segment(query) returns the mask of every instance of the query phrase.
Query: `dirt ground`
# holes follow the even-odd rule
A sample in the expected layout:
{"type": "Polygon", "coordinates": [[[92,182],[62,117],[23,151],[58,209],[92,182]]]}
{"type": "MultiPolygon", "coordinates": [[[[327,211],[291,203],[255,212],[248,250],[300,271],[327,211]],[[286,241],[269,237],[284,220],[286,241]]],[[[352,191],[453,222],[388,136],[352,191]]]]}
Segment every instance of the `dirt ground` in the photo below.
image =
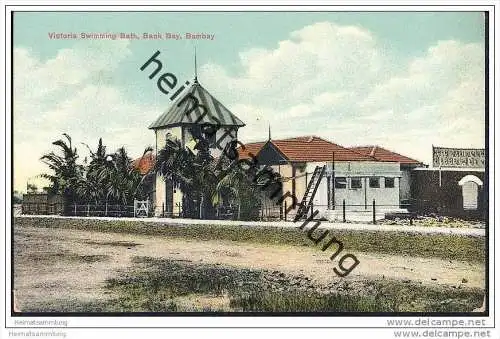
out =
{"type": "Polygon", "coordinates": [[[132,258],[137,256],[181,260],[197,263],[204,263],[235,267],[274,270],[293,275],[304,275],[321,284],[326,284],[337,279],[360,280],[380,278],[397,279],[431,285],[442,284],[453,286],[475,287],[484,289],[484,264],[439,259],[389,255],[374,253],[353,253],[361,262],[350,275],[344,278],[337,277],[332,269],[338,264],[329,259],[329,254],[310,247],[286,246],[278,246],[222,241],[205,241],[127,234],[107,233],[61,229],[16,226],[14,236],[15,243],[14,254],[14,284],[16,291],[17,304],[22,311],[24,305],[43,300],[71,298],[81,301],[103,300],[109,298],[109,292],[104,287],[107,279],[115,277],[132,265],[132,258]]]}

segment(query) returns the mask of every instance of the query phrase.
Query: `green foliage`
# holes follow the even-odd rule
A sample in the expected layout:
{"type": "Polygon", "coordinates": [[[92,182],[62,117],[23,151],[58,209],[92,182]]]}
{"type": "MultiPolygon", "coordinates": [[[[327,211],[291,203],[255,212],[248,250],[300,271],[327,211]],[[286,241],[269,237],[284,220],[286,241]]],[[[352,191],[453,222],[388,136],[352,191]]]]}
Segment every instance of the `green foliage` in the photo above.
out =
{"type": "Polygon", "coordinates": [[[69,135],[63,134],[66,140],[57,140],[53,144],[61,149],[62,155],[51,152],[42,156],[41,160],[52,170],[53,174],[44,174],[40,175],[51,182],[48,192],[53,194],[63,194],[66,204],[80,203],[102,204],[106,203],[123,204],[132,204],[143,177],[134,167],[124,147],[120,148],[115,152],[108,155],[100,137],[95,153],[87,144],[91,159],[89,164],[77,164],[78,155],[77,149],[72,147],[72,141],[69,135]]]}
{"type": "Polygon", "coordinates": [[[82,165],[77,164],[78,155],[77,154],[77,149],[72,147],[72,140],[70,136],[64,133],[65,140],[61,139],[53,142],[53,145],[58,146],[62,152],[62,155],[51,152],[42,156],[41,161],[45,163],[54,174],[41,174],[40,176],[47,179],[51,182],[49,193],[56,194],[62,194],[67,202],[67,200],[73,201],[77,194],[78,183],[83,174],[84,169],[82,165]]]}
{"type": "Polygon", "coordinates": [[[203,200],[204,218],[210,218],[213,214],[215,208],[222,205],[239,205],[239,218],[245,220],[256,218],[258,214],[258,206],[260,202],[258,187],[249,180],[238,166],[234,166],[223,156],[215,160],[210,154],[207,143],[199,142],[196,146],[196,154],[187,147],[183,147],[180,141],[167,135],[166,146],[159,151],[155,169],[164,179],[172,182],[174,187],[178,188],[184,192],[184,209],[188,210],[192,207],[196,208],[195,204],[203,200]]]}
{"type": "Polygon", "coordinates": [[[239,220],[254,220],[258,218],[258,213],[260,202],[260,189],[256,184],[252,182],[252,178],[248,178],[246,173],[233,163],[230,163],[228,159],[223,158],[218,165],[221,168],[228,168],[223,173],[221,170],[221,180],[217,183],[215,191],[212,196],[212,202],[215,204],[227,203],[239,206],[239,220]]]}
{"type": "MultiPolygon", "coordinates": [[[[237,225],[233,226],[219,225],[179,225],[163,223],[120,221],[77,220],[17,218],[15,224],[21,226],[31,226],[35,224],[41,227],[86,230],[92,230],[102,232],[111,232],[184,238],[202,240],[222,240],[265,244],[299,246],[312,246],[320,252],[321,244],[315,247],[299,227],[287,228],[237,225]]],[[[345,250],[351,252],[370,252],[412,256],[413,257],[431,257],[472,262],[485,262],[485,238],[443,234],[424,234],[400,232],[388,232],[345,230],[336,230],[331,233],[338,239],[342,240],[345,245],[345,250]]],[[[328,241],[329,237],[324,241],[328,241]]]]}
{"type": "Polygon", "coordinates": [[[448,286],[425,286],[415,283],[406,283],[392,279],[376,280],[346,281],[330,287],[313,283],[297,286],[295,276],[281,273],[279,281],[271,282],[270,278],[276,277],[276,273],[264,270],[229,267],[217,265],[187,263],[173,260],[148,257],[133,257],[133,268],[114,278],[107,280],[106,288],[118,297],[104,303],[100,308],[109,311],[190,312],[212,312],[216,311],[245,312],[467,312],[480,305],[483,297],[483,290],[470,288],[454,289],[448,286]],[[203,296],[218,299],[222,303],[211,306],[200,303],[196,300],[203,296]]]}

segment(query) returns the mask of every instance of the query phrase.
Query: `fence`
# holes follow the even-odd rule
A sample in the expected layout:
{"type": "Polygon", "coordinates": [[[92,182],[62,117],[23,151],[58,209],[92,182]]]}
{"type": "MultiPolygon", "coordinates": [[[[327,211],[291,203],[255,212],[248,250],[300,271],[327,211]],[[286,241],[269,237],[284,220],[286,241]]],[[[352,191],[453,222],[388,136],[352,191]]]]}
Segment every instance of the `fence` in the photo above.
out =
{"type": "MultiPolygon", "coordinates": [[[[167,211],[164,204],[162,204],[159,216],[169,218],[192,218],[201,219],[200,212],[201,207],[196,204],[189,208],[184,208],[179,204],[175,205],[172,211],[167,211]]],[[[232,220],[238,220],[240,216],[240,205],[227,205],[216,207],[210,214],[214,215],[204,217],[207,219],[232,220]]],[[[154,206],[152,210],[155,210],[154,206]]]]}
{"type": "Polygon", "coordinates": [[[94,216],[125,217],[148,217],[151,213],[149,203],[148,201],[141,201],[135,200],[133,205],[102,204],[73,204],[68,206],[68,209],[66,214],[74,216],[88,216],[86,217],[94,216]]]}
{"type": "Polygon", "coordinates": [[[134,217],[134,205],[115,205],[107,204],[103,205],[93,204],[73,204],[68,206],[68,210],[66,214],[74,216],[101,216],[124,217],[134,217]]]}
{"type": "MultiPolygon", "coordinates": [[[[411,225],[417,213],[411,212],[411,204],[401,204],[395,205],[381,204],[377,204],[375,199],[369,204],[347,204],[345,200],[343,200],[342,205],[330,210],[328,205],[312,205],[308,211],[308,215],[302,217],[302,219],[306,217],[318,219],[333,220],[345,222],[351,221],[368,222],[375,224],[380,220],[387,218],[397,218],[395,217],[409,219],[411,225]],[[314,213],[317,210],[321,210],[324,212],[315,216],[314,213]]],[[[282,219],[286,221],[293,221],[298,207],[293,210],[288,211],[286,200],[281,211],[283,217],[282,219]]]]}

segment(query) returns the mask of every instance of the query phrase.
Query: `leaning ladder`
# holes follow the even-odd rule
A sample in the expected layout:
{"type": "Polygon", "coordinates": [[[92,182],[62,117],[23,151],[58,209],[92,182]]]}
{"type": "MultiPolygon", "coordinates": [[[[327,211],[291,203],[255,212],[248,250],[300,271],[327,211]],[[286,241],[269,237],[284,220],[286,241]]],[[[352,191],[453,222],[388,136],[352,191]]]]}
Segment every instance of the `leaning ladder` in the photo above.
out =
{"type": "Polygon", "coordinates": [[[299,220],[307,216],[308,212],[312,208],[313,204],[313,200],[314,198],[322,178],[326,170],[326,165],[322,166],[316,166],[310,181],[309,182],[301,202],[298,209],[295,217],[295,221],[299,220]]]}

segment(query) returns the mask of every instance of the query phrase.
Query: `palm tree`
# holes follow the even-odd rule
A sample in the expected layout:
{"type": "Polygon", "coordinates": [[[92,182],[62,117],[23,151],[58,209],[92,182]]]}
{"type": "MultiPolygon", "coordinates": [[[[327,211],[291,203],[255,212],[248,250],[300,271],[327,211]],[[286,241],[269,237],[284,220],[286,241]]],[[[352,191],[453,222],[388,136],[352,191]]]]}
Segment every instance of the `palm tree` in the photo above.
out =
{"type": "Polygon", "coordinates": [[[79,200],[77,192],[78,183],[82,176],[83,172],[83,166],[77,164],[78,157],[76,148],[73,149],[71,137],[65,133],[63,135],[66,140],[60,139],[52,143],[62,149],[62,156],[52,152],[44,155],[39,159],[43,162],[55,173],[53,174],[42,174],[39,176],[47,179],[51,182],[50,193],[55,194],[62,194],[66,204],[79,200]]]}
{"type": "MultiPolygon", "coordinates": [[[[225,205],[229,204],[238,206],[238,212],[237,219],[249,220],[258,217],[258,207],[260,203],[260,190],[256,183],[252,182],[251,180],[243,170],[237,166],[225,166],[230,169],[220,174],[221,178],[218,182],[215,190],[212,196],[212,203],[215,205],[225,205]]],[[[230,165],[228,159],[222,161],[226,163],[226,165],[230,165]]]]}
{"type": "Polygon", "coordinates": [[[180,189],[183,193],[183,208],[185,216],[209,218],[214,214],[213,207],[211,203],[211,199],[217,183],[213,170],[215,167],[214,159],[210,156],[208,150],[198,148],[196,154],[188,148],[182,146],[181,142],[177,139],[167,136],[166,144],[158,153],[154,169],[154,172],[160,175],[166,180],[172,183],[173,187],[180,189]],[[195,211],[201,206],[200,214],[195,211]]]}
{"type": "Polygon", "coordinates": [[[167,136],[166,144],[158,153],[156,162],[154,167],[154,171],[162,176],[166,180],[171,181],[174,187],[181,189],[184,192],[190,192],[194,187],[193,173],[195,165],[195,155],[190,149],[184,148],[179,140],[167,136]]]}
{"type": "Polygon", "coordinates": [[[107,179],[106,175],[102,175],[108,169],[112,167],[110,163],[107,161],[106,146],[103,145],[102,138],[99,138],[98,145],[95,153],[86,143],[81,143],[86,146],[90,153],[91,160],[88,166],[87,166],[85,175],[79,183],[79,191],[82,196],[87,198],[86,201],[93,200],[96,204],[105,200],[106,194],[106,185],[107,179]]]}
{"type": "Polygon", "coordinates": [[[120,147],[114,154],[108,155],[106,163],[102,166],[98,172],[99,181],[102,183],[106,193],[106,198],[111,197],[116,202],[126,205],[132,204],[136,194],[138,186],[141,183],[142,177],[138,170],[132,166],[132,162],[127,153],[124,147],[120,147]]]}

